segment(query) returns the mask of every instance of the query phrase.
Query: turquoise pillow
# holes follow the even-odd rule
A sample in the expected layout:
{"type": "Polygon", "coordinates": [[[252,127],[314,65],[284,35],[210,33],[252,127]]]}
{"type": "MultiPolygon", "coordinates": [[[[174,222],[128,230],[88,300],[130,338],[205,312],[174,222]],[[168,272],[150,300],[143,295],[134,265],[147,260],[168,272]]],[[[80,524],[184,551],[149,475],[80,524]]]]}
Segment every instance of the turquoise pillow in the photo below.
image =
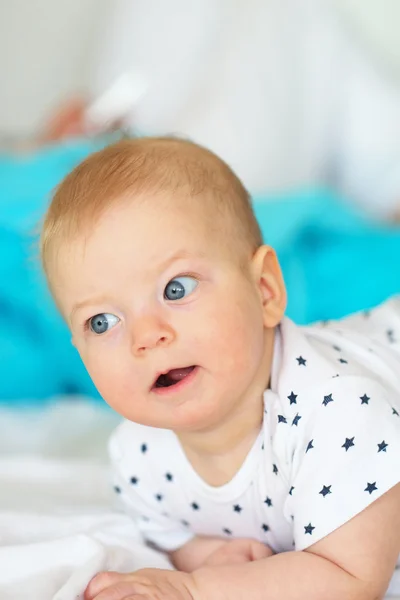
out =
{"type": "Polygon", "coordinates": [[[340,318],[353,312],[375,306],[392,295],[400,293],[400,270],[398,266],[400,251],[400,228],[387,224],[372,221],[364,214],[328,191],[310,189],[264,201],[261,197],[255,199],[255,211],[258,218],[266,241],[277,250],[288,290],[288,303],[287,314],[299,324],[304,324],[319,320],[340,318]]]}

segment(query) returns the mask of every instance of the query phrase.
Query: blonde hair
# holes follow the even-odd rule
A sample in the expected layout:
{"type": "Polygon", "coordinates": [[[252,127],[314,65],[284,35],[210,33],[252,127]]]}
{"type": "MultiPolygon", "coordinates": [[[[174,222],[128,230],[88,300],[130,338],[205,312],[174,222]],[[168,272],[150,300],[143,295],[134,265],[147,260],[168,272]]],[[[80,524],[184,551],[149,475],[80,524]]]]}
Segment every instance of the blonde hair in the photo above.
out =
{"type": "Polygon", "coordinates": [[[233,235],[232,248],[244,245],[248,252],[254,252],[262,243],[262,235],[253,211],[249,195],[241,182],[225,162],[208,150],[188,141],[175,138],[152,138],[124,139],[91,155],[70,172],[57,188],[47,212],[41,232],[40,247],[43,266],[48,278],[50,258],[61,244],[71,241],[84,231],[88,232],[112,204],[132,195],[141,196],[166,191],[178,193],[183,189],[190,198],[202,201],[209,196],[214,219],[220,214],[223,218],[222,224],[233,235]]]}

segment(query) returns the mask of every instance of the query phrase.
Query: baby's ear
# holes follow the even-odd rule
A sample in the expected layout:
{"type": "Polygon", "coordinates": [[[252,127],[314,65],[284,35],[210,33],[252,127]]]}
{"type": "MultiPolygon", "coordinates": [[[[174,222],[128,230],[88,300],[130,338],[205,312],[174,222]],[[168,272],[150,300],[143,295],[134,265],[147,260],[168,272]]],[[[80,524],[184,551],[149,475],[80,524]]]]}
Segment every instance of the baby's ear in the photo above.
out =
{"type": "Polygon", "coordinates": [[[264,245],[258,248],[252,259],[252,269],[254,280],[259,290],[263,308],[264,322],[265,327],[269,328],[273,328],[280,322],[284,315],[286,309],[287,299],[286,290],[280,266],[275,251],[269,246],[264,245]]]}

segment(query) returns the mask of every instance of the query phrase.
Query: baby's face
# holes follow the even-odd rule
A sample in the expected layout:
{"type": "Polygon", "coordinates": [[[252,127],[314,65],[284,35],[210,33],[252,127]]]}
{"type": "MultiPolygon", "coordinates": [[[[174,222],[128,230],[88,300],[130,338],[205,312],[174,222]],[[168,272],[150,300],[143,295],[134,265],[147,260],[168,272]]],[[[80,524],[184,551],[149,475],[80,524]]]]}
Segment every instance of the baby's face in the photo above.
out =
{"type": "Polygon", "coordinates": [[[71,329],[73,340],[88,371],[103,398],[121,415],[138,423],[180,431],[207,429],[224,420],[235,405],[245,398],[260,368],[265,346],[262,307],[259,291],[251,276],[246,276],[229,250],[229,240],[221,240],[219,234],[210,230],[210,222],[198,211],[188,214],[187,203],[176,201],[173,207],[161,197],[143,202],[126,202],[113,207],[101,218],[91,234],[61,248],[54,270],[58,275],[55,283],[57,299],[71,329]]]}

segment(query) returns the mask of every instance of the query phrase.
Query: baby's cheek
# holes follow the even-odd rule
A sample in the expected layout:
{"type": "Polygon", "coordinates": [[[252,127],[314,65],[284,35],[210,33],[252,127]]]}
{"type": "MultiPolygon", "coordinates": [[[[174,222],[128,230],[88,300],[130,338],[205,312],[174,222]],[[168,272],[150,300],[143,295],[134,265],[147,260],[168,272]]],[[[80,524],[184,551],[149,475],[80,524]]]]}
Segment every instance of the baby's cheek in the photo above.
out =
{"type": "Polygon", "coordinates": [[[126,380],[126,371],[125,362],[118,352],[109,352],[99,347],[95,348],[91,346],[81,353],[81,357],[89,374],[102,397],[108,402],[111,402],[114,396],[118,397],[126,387],[127,388],[130,382],[126,380]]]}
{"type": "Polygon", "coordinates": [[[257,319],[257,315],[249,314],[249,310],[245,310],[238,304],[237,304],[214,316],[210,329],[214,351],[225,356],[227,361],[231,362],[230,367],[241,367],[245,368],[256,360],[263,348],[263,327],[261,318],[257,319]]]}
{"type": "Polygon", "coordinates": [[[101,396],[110,407],[124,417],[129,419],[133,419],[137,418],[138,407],[143,404],[138,397],[138,385],[135,386],[133,378],[127,379],[122,376],[120,377],[106,370],[101,370],[93,375],[93,381],[101,396]]]}

